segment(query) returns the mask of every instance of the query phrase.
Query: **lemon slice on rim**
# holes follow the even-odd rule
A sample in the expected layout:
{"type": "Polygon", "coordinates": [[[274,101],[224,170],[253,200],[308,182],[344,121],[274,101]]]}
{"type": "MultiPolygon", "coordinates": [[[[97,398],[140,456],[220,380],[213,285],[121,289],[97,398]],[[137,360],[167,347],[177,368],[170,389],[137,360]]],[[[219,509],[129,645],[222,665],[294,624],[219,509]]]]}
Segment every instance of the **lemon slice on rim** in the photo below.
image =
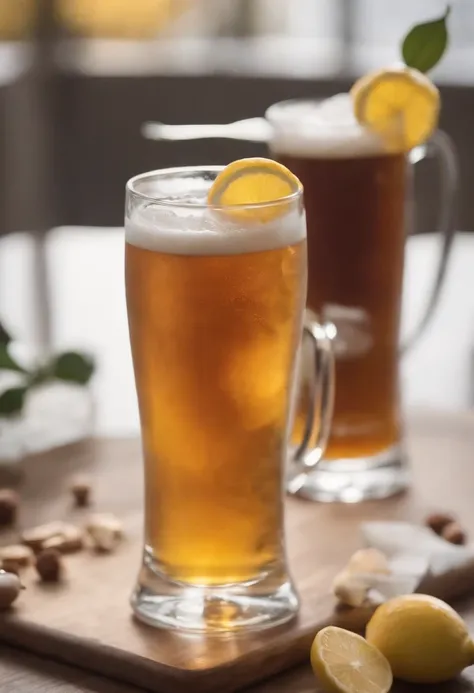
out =
{"type": "Polygon", "coordinates": [[[365,76],[358,80],[351,89],[355,116],[360,124],[381,136],[389,151],[396,152],[408,151],[414,147],[422,144],[432,135],[437,126],[440,108],[440,97],[437,88],[426,76],[416,69],[404,68],[384,69],[365,76]]]}
{"type": "Polygon", "coordinates": [[[382,653],[362,637],[344,629],[333,626],[328,626],[320,631],[316,636],[311,649],[311,664],[324,689],[331,693],[387,693],[392,685],[393,678],[389,663],[382,653]]]}
{"type": "Polygon", "coordinates": [[[276,218],[288,210],[288,205],[283,201],[302,190],[302,185],[298,178],[288,169],[276,161],[264,158],[247,158],[233,162],[220,172],[209,190],[207,200],[209,205],[230,207],[225,211],[233,216],[266,221],[276,218]],[[280,201],[280,204],[252,208],[252,205],[262,205],[280,201]]]}

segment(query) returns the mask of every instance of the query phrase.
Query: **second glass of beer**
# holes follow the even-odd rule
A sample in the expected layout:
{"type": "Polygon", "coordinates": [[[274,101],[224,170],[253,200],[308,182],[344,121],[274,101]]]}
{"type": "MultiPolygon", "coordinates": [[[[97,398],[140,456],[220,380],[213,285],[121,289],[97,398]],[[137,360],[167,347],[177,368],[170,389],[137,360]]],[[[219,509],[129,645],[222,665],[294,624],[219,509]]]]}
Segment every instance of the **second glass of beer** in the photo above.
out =
{"type": "MultiPolygon", "coordinates": [[[[453,234],[452,203],[456,180],[456,157],[446,133],[438,132],[428,146],[412,152],[387,153],[382,139],[356,123],[350,94],[341,94],[321,102],[296,100],[270,106],[266,116],[272,128],[269,144],[272,154],[294,172],[304,184],[308,227],[308,313],[335,325],[336,393],[331,434],[323,460],[296,492],[312,500],[356,502],[366,499],[387,497],[404,489],[408,485],[399,386],[400,342],[399,338],[405,246],[406,238],[411,229],[413,203],[412,186],[412,163],[424,157],[427,151],[438,158],[441,183],[439,231],[444,233],[444,248],[433,294],[421,326],[425,325],[438,298],[453,234]]],[[[300,412],[305,412],[304,389],[300,412]]]]}
{"type": "MultiPolygon", "coordinates": [[[[293,618],[299,603],[287,569],[284,544],[283,497],[296,365],[303,327],[307,272],[305,219],[302,190],[275,202],[233,209],[208,207],[206,194],[221,169],[217,168],[176,169],[140,175],[128,182],[126,209],[126,282],[129,325],[141,423],[145,473],[145,545],[143,565],[131,603],[137,616],[150,624],[179,629],[209,632],[267,627],[293,618]]],[[[317,356],[314,362],[322,365],[319,400],[312,403],[325,422],[329,419],[331,362],[324,334],[311,327],[309,335],[317,356]]],[[[304,450],[298,449],[296,470],[304,468],[304,450]]]]}

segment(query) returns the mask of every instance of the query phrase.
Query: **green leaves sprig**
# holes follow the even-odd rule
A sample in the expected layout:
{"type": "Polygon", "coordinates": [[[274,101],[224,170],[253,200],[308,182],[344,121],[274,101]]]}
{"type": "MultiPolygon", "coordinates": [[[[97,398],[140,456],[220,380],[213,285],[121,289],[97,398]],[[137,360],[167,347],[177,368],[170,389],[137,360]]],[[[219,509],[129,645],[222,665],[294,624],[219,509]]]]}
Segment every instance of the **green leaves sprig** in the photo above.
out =
{"type": "Polygon", "coordinates": [[[0,395],[0,417],[16,415],[22,411],[28,391],[34,387],[49,381],[57,380],[85,386],[93,375],[95,368],[94,360],[88,355],[73,351],[65,352],[54,356],[46,362],[39,364],[34,369],[27,369],[12,356],[9,350],[12,341],[10,336],[0,323],[0,371],[4,370],[18,373],[22,375],[22,383],[4,391],[0,395]]]}
{"type": "Polygon", "coordinates": [[[428,72],[440,61],[447,49],[449,44],[449,37],[447,25],[447,21],[452,7],[448,5],[442,17],[431,21],[414,26],[408,33],[402,42],[401,50],[404,63],[409,67],[414,68],[424,73],[428,72]]]}

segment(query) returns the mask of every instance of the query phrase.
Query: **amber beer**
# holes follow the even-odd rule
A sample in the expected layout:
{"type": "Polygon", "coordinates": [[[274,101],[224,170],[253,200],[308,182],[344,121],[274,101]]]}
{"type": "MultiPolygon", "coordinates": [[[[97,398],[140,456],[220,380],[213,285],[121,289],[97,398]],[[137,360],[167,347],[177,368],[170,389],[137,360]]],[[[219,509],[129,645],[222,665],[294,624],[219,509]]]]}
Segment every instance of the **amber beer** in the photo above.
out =
{"type": "Polygon", "coordinates": [[[400,421],[398,384],[399,334],[405,235],[404,206],[406,183],[406,163],[404,155],[393,155],[345,158],[304,158],[280,155],[281,161],[295,172],[304,184],[308,231],[308,307],[316,313],[334,321],[340,330],[336,344],[336,392],[332,431],[324,459],[343,459],[371,457],[396,445],[400,438],[400,421]]]}
{"type": "Polygon", "coordinates": [[[289,404],[297,351],[301,336],[306,284],[306,243],[300,217],[282,233],[273,234],[271,228],[252,233],[223,227],[220,238],[205,230],[186,230],[187,218],[172,220],[145,214],[128,219],[126,234],[126,287],[131,343],[140,413],[145,461],[146,517],[145,527],[147,551],[162,573],[174,581],[203,585],[219,585],[252,580],[282,563],[282,477],[287,441],[289,404]]]}
{"type": "MultiPolygon", "coordinates": [[[[375,136],[362,130],[354,121],[349,95],[341,95],[322,103],[297,101],[278,104],[269,109],[268,117],[275,127],[275,137],[271,145],[274,156],[291,169],[304,184],[307,216],[308,270],[308,309],[323,319],[333,322],[337,330],[334,342],[336,357],[336,392],[333,422],[325,460],[350,463],[363,460],[369,462],[396,449],[400,441],[400,423],[398,379],[400,314],[405,235],[405,199],[407,184],[407,165],[405,154],[387,155],[375,136]]],[[[304,397],[299,415],[304,415],[304,397]]]]}

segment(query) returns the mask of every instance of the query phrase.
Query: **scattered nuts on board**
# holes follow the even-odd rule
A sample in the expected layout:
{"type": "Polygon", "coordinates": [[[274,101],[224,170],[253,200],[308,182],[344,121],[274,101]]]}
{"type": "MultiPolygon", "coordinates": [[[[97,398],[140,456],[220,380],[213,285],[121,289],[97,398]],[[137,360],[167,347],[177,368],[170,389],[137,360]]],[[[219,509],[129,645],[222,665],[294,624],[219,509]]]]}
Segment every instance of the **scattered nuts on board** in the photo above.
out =
{"type": "Polygon", "coordinates": [[[87,476],[82,475],[80,476],[76,476],[73,480],[70,487],[76,507],[86,507],[90,505],[91,499],[91,492],[92,488],[91,481],[87,476]]]}
{"type": "Polygon", "coordinates": [[[18,574],[22,568],[24,568],[31,564],[33,560],[33,551],[27,546],[19,544],[20,545],[12,545],[4,547],[0,549],[0,563],[3,570],[7,572],[18,574]]]}
{"type": "Polygon", "coordinates": [[[55,549],[50,548],[40,552],[36,558],[35,567],[42,581],[47,582],[58,582],[62,576],[62,571],[61,554],[55,549]]]}
{"type": "Polygon", "coordinates": [[[17,575],[1,570],[0,571],[0,610],[6,610],[12,605],[19,595],[22,589],[22,585],[17,575]]]}
{"type": "Polygon", "coordinates": [[[86,530],[93,548],[100,552],[112,552],[123,537],[123,526],[119,519],[112,514],[105,513],[92,515],[89,519],[86,525],[86,530]]]}
{"type": "Polygon", "coordinates": [[[3,488],[5,489],[0,489],[0,527],[5,527],[14,524],[17,518],[19,503],[19,497],[17,493],[11,489],[3,488]]]}
{"type": "Polygon", "coordinates": [[[445,540],[453,544],[458,545],[463,545],[466,543],[467,537],[466,533],[462,527],[458,522],[451,522],[442,529],[441,535],[445,540]]]}
{"type": "Polygon", "coordinates": [[[437,534],[441,535],[444,528],[448,525],[456,521],[456,517],[449,513],[431,513],[425,520],[425,525],[433,530],[437,534]]]}

